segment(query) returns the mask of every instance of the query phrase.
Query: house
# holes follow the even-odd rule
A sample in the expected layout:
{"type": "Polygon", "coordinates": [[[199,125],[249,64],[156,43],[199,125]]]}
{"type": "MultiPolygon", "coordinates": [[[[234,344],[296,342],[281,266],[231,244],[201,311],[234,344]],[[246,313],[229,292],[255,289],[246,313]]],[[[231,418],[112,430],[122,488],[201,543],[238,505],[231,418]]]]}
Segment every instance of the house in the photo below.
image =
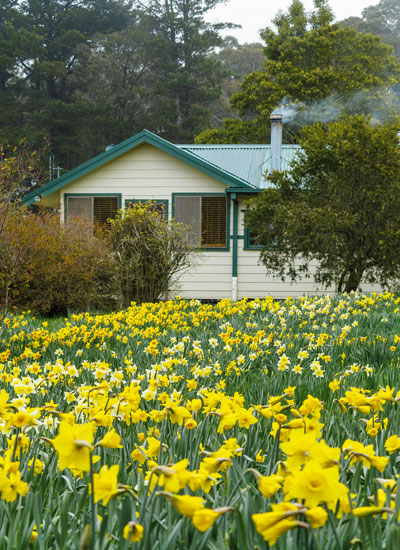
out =
{"type": "Polygon", "coordinates": [[[168,217],[192,227],[191,240],[202,252],[195,266],[181,276],[174,293],[188,298],[213,299],[272,296],[278,298],[315,293],[317,290],[311,278],[295,284],[278,280],[266,275],[265,267],[259,264],[259,250],[243,223],[245,206],[244,201],[269,184],[264,176],[272,170],[287,167],[298,150],[297,145],[282,145],[282,115],[271,115],[272,132],[271,145],[175,145],[146,130],[117,145],[109,147],[106,151],[24,197],[24,205],[42,201],[49,205],[59,205],[62,220],[67,220],[69,216],[81,215],[90,220],[102,222],[115,215],[118,209],[127,207],[131,201],[155,201],[168,217]]]}

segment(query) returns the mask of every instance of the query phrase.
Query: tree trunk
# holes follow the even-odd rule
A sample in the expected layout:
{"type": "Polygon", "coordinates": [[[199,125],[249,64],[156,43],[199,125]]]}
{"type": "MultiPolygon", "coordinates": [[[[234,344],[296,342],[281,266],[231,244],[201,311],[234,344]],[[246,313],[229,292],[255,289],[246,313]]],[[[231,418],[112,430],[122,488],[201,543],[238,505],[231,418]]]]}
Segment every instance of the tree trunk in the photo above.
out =
{"type": "Polygon", "coordinates": [[[361,281],[364,270],[364,269],[360,267],[358,268],[350,269],[348,272],[348,277],[345,286],[344,292],[348,292],[355,291],[357,290],[361,281]]]}

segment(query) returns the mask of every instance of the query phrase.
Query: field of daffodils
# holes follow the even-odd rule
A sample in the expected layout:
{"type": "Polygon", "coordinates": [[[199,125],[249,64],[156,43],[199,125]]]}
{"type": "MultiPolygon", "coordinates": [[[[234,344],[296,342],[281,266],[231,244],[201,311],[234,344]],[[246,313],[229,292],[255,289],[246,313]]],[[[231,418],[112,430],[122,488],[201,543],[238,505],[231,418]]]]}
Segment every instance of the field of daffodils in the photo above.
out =
{"type": "Polygon", "coordinates": [[[400,492],[397,488],[400,469],[400,299],[391,293],[291,299],[279,303],[271,299],[210,304],[181,300],[137,306],[109,315],[80,314],[49,322],[33,318],[29,312],[0,320],[0,547],[5,550],[36,549],[246,550],[274,548],[284,550],[392,550],[400,548],[400,492]]]}

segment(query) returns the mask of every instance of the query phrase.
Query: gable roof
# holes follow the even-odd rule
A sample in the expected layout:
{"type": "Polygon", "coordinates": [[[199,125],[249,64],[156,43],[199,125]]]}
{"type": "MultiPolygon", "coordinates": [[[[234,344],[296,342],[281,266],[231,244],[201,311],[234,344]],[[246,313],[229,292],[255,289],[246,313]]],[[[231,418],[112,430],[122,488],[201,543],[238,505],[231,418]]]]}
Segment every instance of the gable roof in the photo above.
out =
{"type": "MultiPolygon", "coordinates": [[[[23,204],[32,204],[38,195],[44,197],[62,188],[72,182],[145,143],[152,145],[170,155],[214,178],[237,191],[249,191],[256,192],[270,185],[264,175],[271,171],[271,145],[196,145],[192,144],[182,145],[175,145],[147,130],[143,130],[137,134],[91,159],[45,185],[25,195],[22,200],[23,204]]],[[[282,145],[282,169],[287,169],[290,163],[300,148],[298,145],[282,145]]]]}
{"type": "MultiPolygon", "coordinates": [[[[217,166],[223,170],[231,173],[255,187],[259,189],[265,188],[270,185],[264,174],[271,173],[271,145],[260,145],[256,144],[250,145],[178,145],[178,147],[195,155],[217,166]]],[[[291,162],[300,149],[300,145],[282,145],[281,166],[283,170],[288,169],[291,162]]]]}
{"type": "Polygon", "coordinates": [[[177,146],[163,139],[147,130],[143,130],[137,134],[73,169],[56,179],[24,196],[22,200],[23,204],[32,204],[38,195],[46,196],[64,187],[70,183],[95,170],[144,143],[148,143],[182,161],[225,184],[229,187],[248,189],[256,189],[252,184],[241,177],[221,167],[198,155],[177,146]]]}

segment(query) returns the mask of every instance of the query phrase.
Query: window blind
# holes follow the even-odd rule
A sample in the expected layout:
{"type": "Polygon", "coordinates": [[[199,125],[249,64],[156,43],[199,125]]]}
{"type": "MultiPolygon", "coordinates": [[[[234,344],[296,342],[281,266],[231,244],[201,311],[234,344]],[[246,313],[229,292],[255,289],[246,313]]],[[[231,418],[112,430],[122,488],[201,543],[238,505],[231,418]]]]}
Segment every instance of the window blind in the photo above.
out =
{"type": "Polygon", "coordinates": [[[226,246],[226,197],[221,197],[206,196],[202,198],[202,246],[207,247],[219,247],[226,246]]]}
{"type": "Polygon", "coordinates": [[[116,217],[118,210],[118,197],[94,197],[93,206],[93,218],[95,222],[102,224],[107,224],[107,219],[113,219],[116,217]]]}
{"type": "Polygon", "coordinates": [[[93,196],[84,197],[80,196],[68,197],[67,202],[67,219],[70,218],[78,217],[90,222],[94,222],[102,224],[107,224],[107,220],[115,218],[118,211],[118,197],[114,196],[105,196],[101,197],[93,196]]]}
{"type": "Polygon", "coordinates": [[[191,244],[196,247],[215,248],[225,247],[227,243],[227,234],[226,230],[227,222],[227,201],[225,196],[179,196],[175,198],[175,220],[188,226],[191,228],[189,239],[191,244]]]}
{"type": "Polygon", "coordinates": [[[180,196],[175,198],[175,220],[189,227],[190,229],[188,233],[188,241],[192,246],[199,247],[201,246],[201,196],[180,196]]]}
{"type": "Polygon", "coordinates": [[[94,221],[93,220],[93,197],[67,197],[67,218],[80,218],[90,222],[94,221]]]}

